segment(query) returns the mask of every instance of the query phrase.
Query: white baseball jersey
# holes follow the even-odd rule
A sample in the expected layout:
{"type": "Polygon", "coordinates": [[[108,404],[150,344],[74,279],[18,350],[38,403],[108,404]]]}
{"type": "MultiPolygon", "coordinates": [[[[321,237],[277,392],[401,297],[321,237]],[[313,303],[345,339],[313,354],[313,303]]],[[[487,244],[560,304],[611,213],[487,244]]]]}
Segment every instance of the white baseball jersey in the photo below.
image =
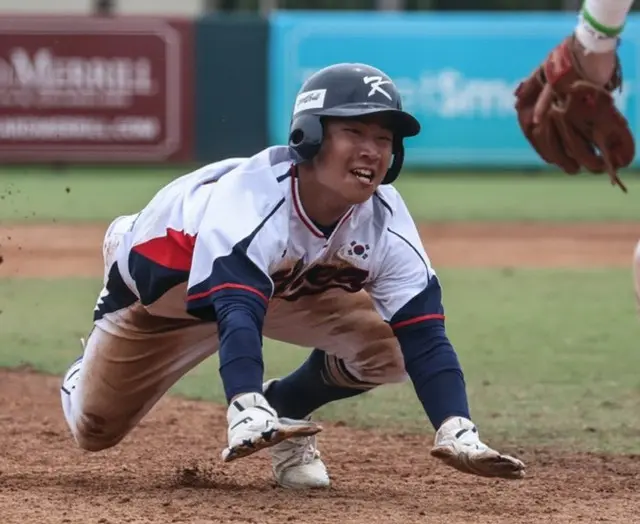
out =
{"type": "MultiPolygon", "coordinates": [[[[367,202],[354,206],[346,213],[327,238],[305,213],[299,198],[297,171],[288,147],[276,146],[264,150],[250,158],[235,158],[211,164],[177,179],[160,190],[136,218],[118,250],[115,273],[126,288],[129,302],[140,301],[151,314],[171,318],[211,318],[213,297],[225,290],[243,290],[258,297],[266,303],[273,297],[294,301],[299,297],[336,287],[355,292],[364,288],[370,293],[381,316],[395,327],[408,325],[430,318],[443,318],[439,285],[414,223],[399,193],[391,186],[381,186],[367,202]]],[[[129,304],[102,304],[98,303],[98,315],[129,304]]]]}

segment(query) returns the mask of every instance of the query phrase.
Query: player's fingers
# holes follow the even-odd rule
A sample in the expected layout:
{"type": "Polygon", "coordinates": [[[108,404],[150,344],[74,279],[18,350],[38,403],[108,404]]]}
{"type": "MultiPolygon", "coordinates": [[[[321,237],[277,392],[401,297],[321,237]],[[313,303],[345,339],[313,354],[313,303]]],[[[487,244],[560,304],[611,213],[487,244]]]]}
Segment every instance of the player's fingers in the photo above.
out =
{"type": "Polygon", "coordinates": [[[546,84],[544,87],[535,105],[533,113],[533,124],[539,124],[542,120],[543,116],[547,113],[551,105],[553,98],[553,91],[550,85],[546,84]]]}

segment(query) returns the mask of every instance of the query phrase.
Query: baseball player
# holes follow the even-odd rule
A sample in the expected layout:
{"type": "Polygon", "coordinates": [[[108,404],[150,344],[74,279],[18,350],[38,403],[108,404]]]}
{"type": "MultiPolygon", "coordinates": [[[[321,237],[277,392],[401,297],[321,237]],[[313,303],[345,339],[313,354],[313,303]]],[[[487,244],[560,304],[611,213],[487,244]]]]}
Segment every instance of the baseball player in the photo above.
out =
{"type": "Polygon", "coordinates": [[[309,419],[310,414],[327,403],[362,394],[380,385],[410,380],[436,432],[431,454],[461,471],[489,477],[522,478],[526,467],[519,459],[496,452],[480,440],[477,427],[471,420],[462,369],[446,333],[440,283],[401,195],[390,185],[400,174],[404,155],[403,139],[419,134],[420,123],[403,109],[397,87],[386,74],[370,65],[346,63],[323,68],[304,83],[293,106],[289,144],[266,149],[249,158],[233,158],[213,163],[175,180],[159,191],[138,215],[118,217],[107,230],[104,243],[105,275],[83,356],[71,365],[60,388],[63,412],[76,443],[85,450],[98,451],[117,445],[178,379],[216,351],[219,356],[219,372],[227,399],[228,445],[221,454],[227,462],[270,447],[275,481],[288,488],[328,487],[329,475],[317,449],[315,435],[323,428],[309,419]],[[313,349],[305,362],[287,377],[263,382],[262,336],[313,349]]]}

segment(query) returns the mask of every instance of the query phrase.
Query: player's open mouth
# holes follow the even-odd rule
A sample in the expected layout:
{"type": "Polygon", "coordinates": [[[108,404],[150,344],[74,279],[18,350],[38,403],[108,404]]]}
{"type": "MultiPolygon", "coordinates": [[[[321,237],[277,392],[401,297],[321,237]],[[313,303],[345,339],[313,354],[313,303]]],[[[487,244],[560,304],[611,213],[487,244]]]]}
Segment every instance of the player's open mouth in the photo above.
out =
{"type": "Polygon", "coordinates": [[[355,175],[359,180],[366,184],[371,184],[374,178],[374,174],[373,170],[364,168],[351,169],[351,173],[355,175]]]}

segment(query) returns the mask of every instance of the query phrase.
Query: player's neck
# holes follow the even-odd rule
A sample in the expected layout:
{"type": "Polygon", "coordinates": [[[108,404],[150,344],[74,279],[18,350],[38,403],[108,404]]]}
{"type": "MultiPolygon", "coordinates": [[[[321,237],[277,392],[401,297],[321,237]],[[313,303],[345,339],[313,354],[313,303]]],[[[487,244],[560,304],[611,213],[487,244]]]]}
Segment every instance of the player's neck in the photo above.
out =
{"type": "Polygon", "coordinates": [[[337,223],[344,214],[350,209],[350,205],[339,200],[334,193],[327,191],[325,187],[318,183],[312,173],[306,173],[306,166],[300,165],[299,170],[298,187],[301,204],[307,216],[317,224],[324,226],[329,227],[337,223]]]}

